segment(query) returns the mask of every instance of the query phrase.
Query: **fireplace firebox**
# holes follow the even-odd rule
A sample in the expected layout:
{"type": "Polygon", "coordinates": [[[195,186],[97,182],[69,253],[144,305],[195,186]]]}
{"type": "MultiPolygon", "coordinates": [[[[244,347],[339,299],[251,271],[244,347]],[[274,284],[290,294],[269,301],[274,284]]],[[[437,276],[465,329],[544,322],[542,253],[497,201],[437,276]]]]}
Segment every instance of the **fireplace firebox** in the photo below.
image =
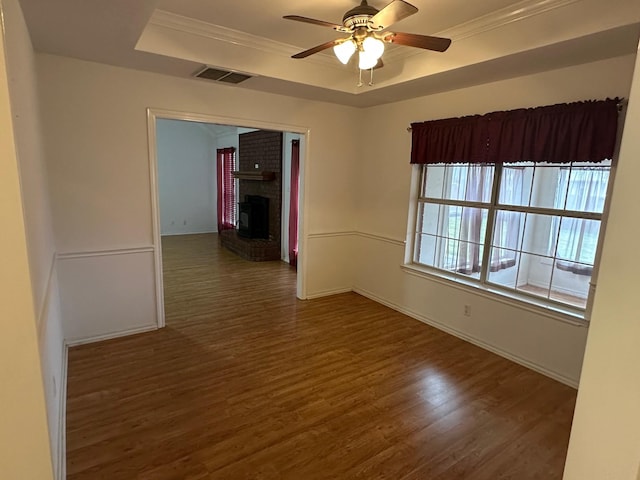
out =
{"type": "Polygon", "coordinates": [[[245,195],[244,201],[239,203],[238,231],[238,235],[246,238],[265,239],[269,239],[269,198],[257,195],[245,195]]]}

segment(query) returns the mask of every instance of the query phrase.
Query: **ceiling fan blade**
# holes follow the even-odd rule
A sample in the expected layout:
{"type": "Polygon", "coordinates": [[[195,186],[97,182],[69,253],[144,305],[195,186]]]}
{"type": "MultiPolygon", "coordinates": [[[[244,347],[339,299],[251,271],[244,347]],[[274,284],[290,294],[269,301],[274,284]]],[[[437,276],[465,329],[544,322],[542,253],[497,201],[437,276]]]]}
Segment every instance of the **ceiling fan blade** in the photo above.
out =
{"type": "Polygon", "coordinates": [[[374,28],[384,29],[397,22],[405,18],[418,12],[418,8],[402,0],[394,0],[386,6],[370,19],[370,22],[374,28]]]}
{"type": "Polygon", "coordinates": [[[332,23],[296,15],[287,15],[282,18],[292,20],[315,25],[329,27],[337,30],[343,27],[339,25],[332,23]]]}
{"type": "Polygon", "coordinates": [[[332,47],[339,43],[339,40],[333,40],[317,46],[299,53],[292,56],[292,58],[297,59],[305,58],[309,56],[324,50],[332,47]]]}
{"type": "Polygon", "coordinates": [[[384,41],[400,45],[408,46],[441,52],[447,51],[451,43],[451,39],[445,38],[398,32],[394,33],[390,32],[383,36],[384,41]]]}

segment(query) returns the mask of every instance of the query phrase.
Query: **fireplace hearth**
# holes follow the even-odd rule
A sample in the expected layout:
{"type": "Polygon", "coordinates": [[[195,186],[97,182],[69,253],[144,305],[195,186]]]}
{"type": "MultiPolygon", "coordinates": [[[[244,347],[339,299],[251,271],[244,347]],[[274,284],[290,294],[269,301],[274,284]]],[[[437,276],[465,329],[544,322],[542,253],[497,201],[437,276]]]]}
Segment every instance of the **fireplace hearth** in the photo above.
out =
{"type": "Polygon", "coordinates": [[[220,239],[221,243],[225,248],[238,255],[246,260],[258,262],[265,261],[281,260],[280,244],[273,240],[257,239],[252,239],[239,236],[239,231],[235,229],[229,230],[223,230],[220,234],[220,239]]]}

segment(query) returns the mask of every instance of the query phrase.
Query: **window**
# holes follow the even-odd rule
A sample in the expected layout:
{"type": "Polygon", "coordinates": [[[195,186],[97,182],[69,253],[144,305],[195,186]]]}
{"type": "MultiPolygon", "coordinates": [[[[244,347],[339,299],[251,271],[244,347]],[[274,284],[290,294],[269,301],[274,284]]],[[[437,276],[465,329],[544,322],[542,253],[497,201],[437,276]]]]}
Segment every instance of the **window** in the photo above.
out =
{"type": "Polygon", "coordinates": [[[611,161],[596,163],[547,164],[527,162],[496,165],[484,164],[433,164],[421,166],[421,183],[418,201],[415,241],[412,254],[414,263],[499,290],[576,310],[584,310],[587,303],[590,282],[596,260],[596,254],[610,173],[611,161]]]}
{"type": "Polygon", "coordinates": [[[217,201],[218,231],[235,228],[237,221],[237,182],[234,178],[233,173],[236,169],[236,156],[234,147],[230,147],[217,150],[217,201]]]}

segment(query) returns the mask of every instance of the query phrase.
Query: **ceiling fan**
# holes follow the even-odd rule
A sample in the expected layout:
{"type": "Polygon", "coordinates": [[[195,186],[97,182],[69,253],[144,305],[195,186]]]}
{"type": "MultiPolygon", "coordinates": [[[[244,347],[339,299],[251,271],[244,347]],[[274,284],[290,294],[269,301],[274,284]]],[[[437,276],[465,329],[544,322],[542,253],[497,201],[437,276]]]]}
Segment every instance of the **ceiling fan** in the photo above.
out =
{"type": "Polygon", "coordinates": [[[347,37],[330,41],[291,56],[296,59],[304,58],[332,47],[337,57],[343,64],[347,64],[355,52],[359,53],[358,66],[360,70],[366,70],[382,66],[381,57],[384,51],[385,42],[441,52],[446,51],[451,43],[450,39],[438,37],[398,32],[383,31],[393,24],[405,18],[418,12],[418,8],[403,0],[394,0],[380,10],[367,4],[367,0],[362,0],[360,5],[351,9],[344,14],[341,25],[296,15],[289,15],[282,17],[285,19],[329,27],[335,30],[350,35],[347,37]]]}

